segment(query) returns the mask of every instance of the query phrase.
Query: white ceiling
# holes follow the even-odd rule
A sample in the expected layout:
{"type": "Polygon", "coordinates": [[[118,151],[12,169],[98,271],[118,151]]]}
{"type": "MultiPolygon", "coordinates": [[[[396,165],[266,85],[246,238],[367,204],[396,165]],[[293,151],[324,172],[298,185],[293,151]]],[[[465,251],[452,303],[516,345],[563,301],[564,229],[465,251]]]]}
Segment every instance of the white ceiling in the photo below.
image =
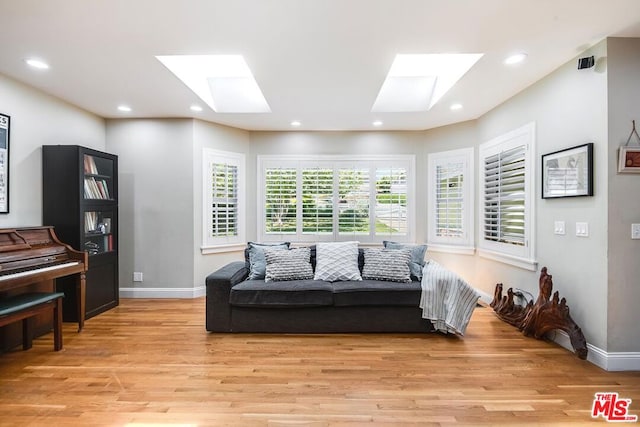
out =
{"type": "Polygon", "coordinates": [[[301,120],[303,130],[370,130],[375,119],[385,122],[379,129],[420,130],[477,118],[608,36],[640,37],[640,0],[209,0],[0,0],[0,72],[103,117],[193,117],[250,130],[291,130],[290,121],[301,120]],[[154,57],[178,54],[241,54],[246,59],[273,112],[266,114],[219,114],[211,110],[154,57]],[[397,53],[485,53],[481,59],[430,111],[422,113],[371,113],[371,107],[397,53]],[[527,62],[515,67],[505,67],[502,62],[507,55],[520,51],[528,52],[527,62]],[[23,59],[34,56],[47,60],[51,68],[45,72],[28,68],[23,59]],[[134,110],[124,114],[115,108],[124,103],[134,110]],[[464,104],[463,110],[451,111],[448,107],[455,102],[464,104]],[[188,109],[194,103],[205,108],[198,114],[188,109]]]}

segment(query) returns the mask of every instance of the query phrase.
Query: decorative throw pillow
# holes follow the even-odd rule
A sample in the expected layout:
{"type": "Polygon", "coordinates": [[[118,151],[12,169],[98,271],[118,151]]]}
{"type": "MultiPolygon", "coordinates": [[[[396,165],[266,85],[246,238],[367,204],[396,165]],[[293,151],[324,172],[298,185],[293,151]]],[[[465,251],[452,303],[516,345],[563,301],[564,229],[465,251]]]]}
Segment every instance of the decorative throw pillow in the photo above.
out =
{"type": "Polygon", "coordinates": [[[422,278],[422,271],[425,264],[425,254],[427,250],[427,245],[417,245],[398,243],[397,242],[383,241],[384,247],[390,249],[409,249],[411,252],[411,259],[409,266],[411,274],[416,280],[420,281],[422,278]]]}
{"type": "Polygon", "coordinates": [[[362,280],[358,266],[358,242],[354,241],[352,242],[343,242],[317,243],[316,248],[316,266],[314,280],[321,280],[333,282],[336,281],[348,281],[346,280],[358,281],[362,280]]]}
{"type": "Polygon", "coordinates": [[[409,264],[411,257],[410,250],[406,249],[368,248],[364,250],[365,261],[362,274],[363,279],[380,280],[385,280],[397,282],[411,282],[411,278],[409,264]]]}
{"type": "Polygon", "coordinates": [[[310,260],[310,247],[302,247],[288,250],[280,250],[276,248],[266,248],[264,252],[266,260],[266,269],[265,282],[277,281],[300,280],[313,279],[313,272],[310,260]]]}
{"type": "Polygon", "coordinates": [[[271,248],[279,250],[285,250],[289,249],[290,242],[270,244],[257,243],[253,242],[248,242],[249,260],[250,270],[248,278],[250,280],[259,280],[265,278],[266,268],[266,261],[264,252],[265,248],[271,248]]]}

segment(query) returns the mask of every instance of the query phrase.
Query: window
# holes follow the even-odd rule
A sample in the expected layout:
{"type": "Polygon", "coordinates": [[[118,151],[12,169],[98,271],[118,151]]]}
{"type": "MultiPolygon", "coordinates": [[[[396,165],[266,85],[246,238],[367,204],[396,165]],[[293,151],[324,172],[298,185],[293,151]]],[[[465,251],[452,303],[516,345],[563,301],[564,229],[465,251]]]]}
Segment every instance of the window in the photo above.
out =
{"type": "Polygon", "coordinates": [[[481,255],[531,270],[536,269],[533,233],[534,172],[533,159],[535,137],[534,132],[534,124],[530,124],[480,145],[480,162],[481,166],[479,191],[481,195],[480,216],[479,222],[480,236],[479,251],[481,255]]]}
{"type": "Polygon", "coordinates": [[[356,158],[347,156],[260,156],[258,160],[260,197],[258,217],[259,238],[265,241],[291,240],[296,241],[309,241],[358,240],[362,242],[379,242],[390,237],[399,241],[410,241],[413,237],[414,204],[412,195],[414,183],[413,173],[414,156],[360,156],[356,158]]]}
{"type": "Polygon", "coordinates": [[[220,151],[204,148],[203,153],[203,172],[204,176],[203,185],[203,253],[216,251],[211,248],[244,243],[244,165],[245,161],[243,154],[220,151]]]}
{"type": "Polygon", "coordinates": [[[338,193],[339,197],[338,202],[338,215],[339,231],[340,235],[369,235],[370,229],[370,199],[369,176],[369,170],[362,168],[345,168],[338,171],[339,176],[338,193]]]}
{"type": "Polygon", "coordinates": [[[428,241],[430,249],[438,251],[470,254],[474,254],[473,203],[473,148],[428,154],[429,172],[428,225],[428,241]]]}

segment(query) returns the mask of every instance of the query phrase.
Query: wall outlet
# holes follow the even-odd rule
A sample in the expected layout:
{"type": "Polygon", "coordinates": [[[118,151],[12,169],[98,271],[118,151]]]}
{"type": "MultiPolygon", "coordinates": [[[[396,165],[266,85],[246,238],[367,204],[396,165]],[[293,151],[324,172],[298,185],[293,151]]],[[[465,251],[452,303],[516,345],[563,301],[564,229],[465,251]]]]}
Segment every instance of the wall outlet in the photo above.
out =
{"type": "Polygon", "coordinates": [[[581,237],[587,237],[589,236],[589,232],[588,223],[586,222],[576,222],[576,236],[581,237]]]}
{"type": "Polygon", "coordinates": [[[631,238],[634,239],[640,239],[640,224],[632,224],[631,227],[631,238]]]}
{"type": "Polygon", "coordinates": [[[133,281],[136,282],[143,282],[143,273],[141,272],[134,272],[133,275],[133,281]]]}
{"type": "Polygon", "coordinates": [[[555,221],[554,224],[554,234],[559,235],[565,235],[565,221],[555,221]]]}

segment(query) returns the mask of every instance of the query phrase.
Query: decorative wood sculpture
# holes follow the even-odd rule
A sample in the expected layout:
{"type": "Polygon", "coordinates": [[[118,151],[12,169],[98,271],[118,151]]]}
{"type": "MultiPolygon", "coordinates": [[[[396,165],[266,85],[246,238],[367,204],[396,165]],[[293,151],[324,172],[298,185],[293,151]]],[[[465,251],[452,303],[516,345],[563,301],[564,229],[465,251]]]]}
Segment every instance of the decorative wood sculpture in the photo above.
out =
{"type": "Polygon", "coordinates": [[[550,300],[553,287],[552,276],[547,273],[547,267],[542,267],[539,283],[539,295],[535,303],[531,300],[525,307],[514,303],[514,294],[512,288],[507,289],[507,295],[502,296],[503,288],[502,282],[497,284],[494,293],[494,298],[490,305],[500,319],[520,329],[525,336],[532,336],[539,340],[548,332],[555,329],[560,329],[567,333],[577,356],[582,359],[586,359],[587,355],[586,341],[580,327],[571,318],[565,298],[559,299],[559,292],[555,292],[550,300]]]}

